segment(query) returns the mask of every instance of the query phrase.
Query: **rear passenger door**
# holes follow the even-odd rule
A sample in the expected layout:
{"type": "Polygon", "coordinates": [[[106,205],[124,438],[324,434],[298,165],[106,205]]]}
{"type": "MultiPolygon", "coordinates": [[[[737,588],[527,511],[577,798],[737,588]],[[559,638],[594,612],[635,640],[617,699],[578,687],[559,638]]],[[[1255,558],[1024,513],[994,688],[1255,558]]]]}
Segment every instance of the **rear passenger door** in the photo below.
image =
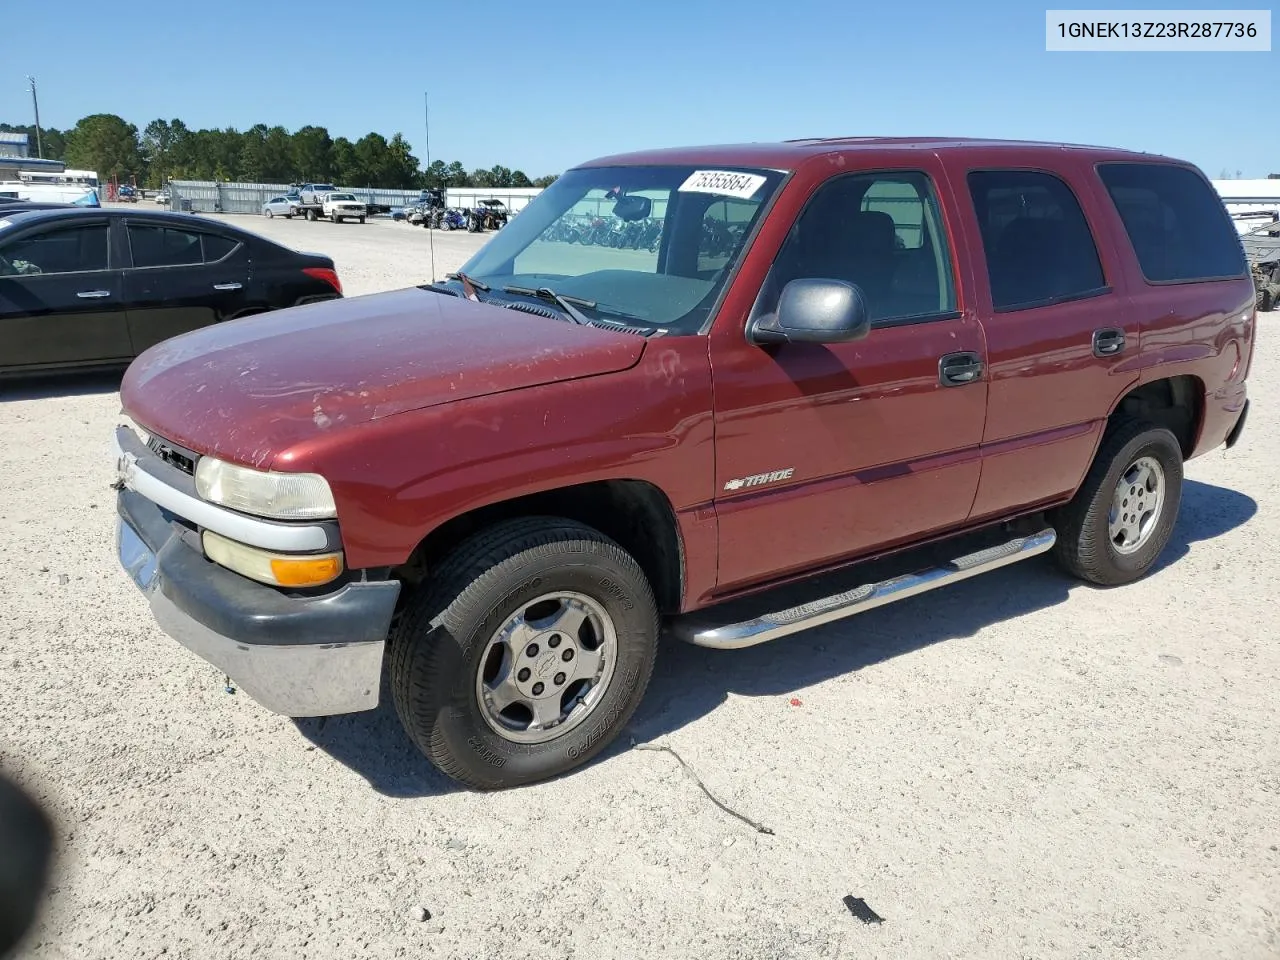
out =
{"type": "MultiPolygon", "coordinates": [[[[1073,189],[1062,173],[1043,170],[986,168],[961,171],[971,202],[966,220],[970,249],[985,262],[978,270],[980,310],[989,356],[989,408],[983,435],[983,471],[973,511],[973,520],[1005,514],[1056,499],[1077,488],[1114,401],[1138,378],[1132,359],[1138,351],[1139,324],[1119,292],[1121,269],[1111,249],[1095,242],[1102,233],[1092,191],[1073,189]]],[[[1081,176],[1093,173],[1082,167],[1081,176]]]]}
{"type": "Polygon", "coordinates": [[[0,239],[0,365],[9,370],[124,362],[132,356],[122,296],[122,276],[117,263],[120,251],[111,249],[111,225],[107,219],[76,217],[74,224],[63,220],[0,239]]]}
{"type": "Polygon", "coordinates": [[[250,282],[250,264],[246,248],[236,239],[210,231],[175,225],[131,221],[126,225],[133,264],[125,275],[125,299],[128,306],[128,326],[136,354],[173,336],[236,316],[247,307],[250,282]]]}

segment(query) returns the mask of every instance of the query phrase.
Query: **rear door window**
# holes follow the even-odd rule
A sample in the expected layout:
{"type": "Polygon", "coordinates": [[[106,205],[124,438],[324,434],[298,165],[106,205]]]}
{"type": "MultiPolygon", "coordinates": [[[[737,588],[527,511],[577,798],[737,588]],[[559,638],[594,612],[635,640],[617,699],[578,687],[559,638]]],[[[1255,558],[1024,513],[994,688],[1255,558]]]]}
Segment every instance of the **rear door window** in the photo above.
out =
{"type": "Polygon", "coordinates": [[[134,266],[140,268],[163,267],[200,264],[204,262],[199,233],[166,227],[131,223],[127,228],[134,266]]]}
{"type": "Polygon", "coordinates": [[[1106,283],[1094,238],[1076,195],[1064,180],[1050,173],[1024,170],[989,170],[969,172],[967,180],[981,232],[994,309],[998,311],[1018,310],[1071,300],[1106,292],[1106,283]]]}
{"type": "Polygon", "coordinates": [[[1166,163],[1113,162],[1098,165],[1098,173],[1116,207],[1132,245],[1145,279],[1154,283],[1177,283],[1243,277],[1246,273],[1246,263],[1239,237],[1218,195],[1194,170],[1166,163]]]}
{"type": "Polygon", "coordinates": [[[129,224],[128,231],[134,266],[140,268],[196,265],[221,261],[239,246],[238,242],[224,236],[208,233],[142,224],[129,224]]]}

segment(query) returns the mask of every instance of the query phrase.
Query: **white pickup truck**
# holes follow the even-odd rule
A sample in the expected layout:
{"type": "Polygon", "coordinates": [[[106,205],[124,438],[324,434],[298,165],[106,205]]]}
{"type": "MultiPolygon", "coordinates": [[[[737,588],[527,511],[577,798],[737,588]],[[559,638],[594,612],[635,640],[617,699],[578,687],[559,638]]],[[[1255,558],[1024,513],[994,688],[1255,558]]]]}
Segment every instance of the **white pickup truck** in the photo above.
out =
{"type": "Polygon", "coordinates": [[[331,193],[323,196],[322,207],[322,215],[336,223],[349,219],[357,219],[361,224],[365,222],[367,212],[365,204],[349,193],[331,193]]]}

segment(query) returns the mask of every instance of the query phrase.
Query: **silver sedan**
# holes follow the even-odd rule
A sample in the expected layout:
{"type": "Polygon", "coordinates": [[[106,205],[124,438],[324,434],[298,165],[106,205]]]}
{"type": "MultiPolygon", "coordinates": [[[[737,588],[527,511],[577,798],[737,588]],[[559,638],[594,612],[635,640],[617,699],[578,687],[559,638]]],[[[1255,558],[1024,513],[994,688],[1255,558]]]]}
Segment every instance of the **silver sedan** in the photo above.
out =
{"type": "Polygon", "coordinates": [[[262,207],[262,214],[270,219],[278,215],[290,218],[298,212],[294,202],[283,196],[279,196],[266,201],[262,207]]]}

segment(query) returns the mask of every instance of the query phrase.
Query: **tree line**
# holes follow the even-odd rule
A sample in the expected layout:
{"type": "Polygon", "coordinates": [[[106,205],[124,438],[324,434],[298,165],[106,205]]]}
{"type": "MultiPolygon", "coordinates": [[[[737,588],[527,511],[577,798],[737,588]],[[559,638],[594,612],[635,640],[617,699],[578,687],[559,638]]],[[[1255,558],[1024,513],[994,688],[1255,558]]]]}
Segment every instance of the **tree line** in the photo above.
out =
{"type": "MultiPolygon", "coordinates": [[[[69,168],[95,170],[102,179],[134,180],[138,185],[157,188],[172,180],[209,180],[264,183],[333,182],[342,186],[405,189],[440,187],[545,187],[556,179],[555,174],[531,179],[522,171],[499,165],[467,171],[461,163],[435,160],[424,170],[400,132],[388,139],[374,131],[353,142],[346,137],[332,137],[324,126],[307,125],[292,132],[281,126],[259,124],[242,131],[233,128],[192,130],[179,119],[151,121],[139,132],[136,126],[113,114],[96,114],[80,119],[72,129],[40,128],[44,158],[63,161],[69,168]]],[[[28,133],[32,156],[36,153],[37,138],[35,126],[0,123],[0,132],[28,133]]]]}

